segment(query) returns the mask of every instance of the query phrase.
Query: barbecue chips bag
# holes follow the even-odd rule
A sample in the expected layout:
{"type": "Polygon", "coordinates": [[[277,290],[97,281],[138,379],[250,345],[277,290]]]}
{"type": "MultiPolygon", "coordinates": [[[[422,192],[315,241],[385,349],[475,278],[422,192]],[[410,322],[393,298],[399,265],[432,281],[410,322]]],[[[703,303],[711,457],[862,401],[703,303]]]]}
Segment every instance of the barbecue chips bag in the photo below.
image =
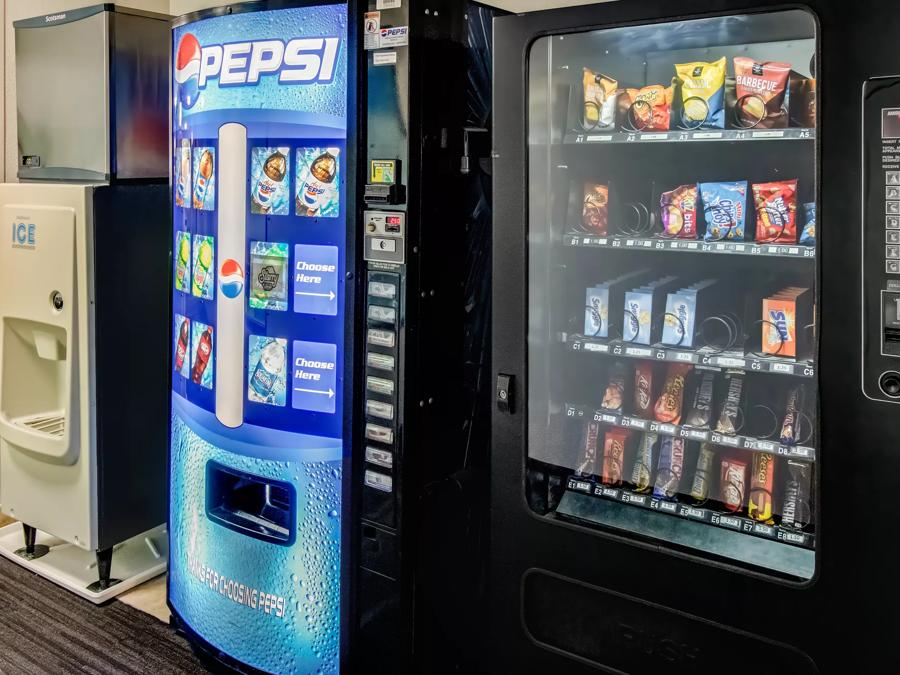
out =
{"type": "Polygon", "coordinates": [[[733,58],[736,78],[736,101],[734,113],[737,126],[744,128],[786,128],[789,120],[786,102],[791,65],[787,63],[769,62],[757,62],[750,58],[741,56],[733,58]]]}

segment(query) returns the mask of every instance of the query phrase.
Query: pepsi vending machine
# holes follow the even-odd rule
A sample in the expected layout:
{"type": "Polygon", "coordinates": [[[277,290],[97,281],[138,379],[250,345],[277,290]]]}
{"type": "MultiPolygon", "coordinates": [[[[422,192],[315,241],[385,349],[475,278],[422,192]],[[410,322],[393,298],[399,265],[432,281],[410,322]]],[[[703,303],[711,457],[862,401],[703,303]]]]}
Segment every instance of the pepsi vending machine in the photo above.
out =
{"type": "Polygon", "coordinates": [[[353,41],[344,2],[285,7],[284,3],[246,3],[181,17],[173,26],[172,96],[173,286],[171,383],[170,510],[171,561],[168,598],[174,621],[200,650],[231,666],[274,672],[338,672],[341,647],[344,475],[349,455],[344,416],[350,405],[351,330],[352,284],[345,284],[345,271],[354,269],[345,220],[352,211],[352,136],[348,122],[354,103],[353,41]]]}

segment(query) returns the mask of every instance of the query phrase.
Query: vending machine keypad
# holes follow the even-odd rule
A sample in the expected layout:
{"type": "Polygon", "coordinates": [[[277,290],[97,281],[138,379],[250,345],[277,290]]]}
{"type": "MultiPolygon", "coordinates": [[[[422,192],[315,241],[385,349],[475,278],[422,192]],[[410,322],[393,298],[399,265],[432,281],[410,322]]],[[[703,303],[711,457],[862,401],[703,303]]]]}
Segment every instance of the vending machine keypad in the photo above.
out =
{"type": "Polygon", "coordinates": [[[871,399],[900,403],[900,77],[870,79],[864,87],[864,106],[863,279],[864,298],[863,307],[864,334],[862,391],[871,399]]]}

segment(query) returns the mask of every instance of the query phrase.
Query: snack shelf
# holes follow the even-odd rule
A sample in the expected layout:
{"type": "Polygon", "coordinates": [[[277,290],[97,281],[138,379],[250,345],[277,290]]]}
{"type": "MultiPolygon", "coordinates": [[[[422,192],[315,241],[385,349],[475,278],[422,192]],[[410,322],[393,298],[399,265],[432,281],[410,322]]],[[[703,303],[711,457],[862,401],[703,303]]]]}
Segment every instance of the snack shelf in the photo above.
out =
{"type": "Polygon", "coordinates": [[[685,363],[711,368],[773,373],[811,378],[815,377],[816,371],[814,363],[809,361],[764,357],[735,352],[718,352],[706,347],[694,350],[660,345],[633,345],[618,339],[595,338],[574,334],[562,334],[562,339],[568,350],[579,352],[587,352],[627,358],[648,359],[663,362],[674,362],[685,363]]]}
{"type": "Polygon", "coordinates": [[[592,144],[597,145],[604,145],[630,143],[676,143],[754,141],[793,140],[814,140],[817,132],[812,128],[787,128],[783,129],[705,129],[690,131],[677,130],[640,132],[608,131],[599,130],[587,132],[571,131],[564,136],[564,145],[592,144]]]}
{"type": "Polygon", "coordinates": [[[590,479],[570,475],[567,481],[567,490],[603,499],[611,500],[636,506],[692,521],[709,524],[718,527],[813,550],[815,543],[815,535],[775,525],[768,525],[739,515],[657,498],[650,494],[640,494],[627,489],[602,485],[590,479]]]}
{"type": "Polygon", "coordinates": [[[779,456],[806,462],[815,462],[816,452],[814,448],[806,446],[787,446],[774,441],[739,435],[729,435],[706,429],[700,429],[682,425],[671,424],[629,416],[605,410],[595,410],[588,406],[566,403],[565,410],[567,417],[578,419],[589,417],[602,424],[624,428],[656,433],[663,435],[710,443],[718,446],[736,448],[779,456]]]}
{"type": "Polygon", "coordinates": [[[761,244],[753,242],[726,242],[654,237],[631,237],[624,235],[599,236],[584,234],[570,233],[563,236],[564,246],[575,247],[653,251],[672,251],[717,254],[746,255],[750,256],[809,259],[815,259],[815,247],[796,244],[761,244]]]}

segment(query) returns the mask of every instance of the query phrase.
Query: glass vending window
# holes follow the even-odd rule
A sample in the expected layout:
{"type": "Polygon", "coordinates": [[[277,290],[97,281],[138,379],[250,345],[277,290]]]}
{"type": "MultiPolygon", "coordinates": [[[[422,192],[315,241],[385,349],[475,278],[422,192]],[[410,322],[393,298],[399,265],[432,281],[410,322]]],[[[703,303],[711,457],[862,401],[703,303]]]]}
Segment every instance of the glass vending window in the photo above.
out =
{"type": "Polygon", "coordinates": [[[546,36],[533,43],[529,59],[528,133],[529,187],[528,471],[525,488],[528,505],[538,514],[600,529],[624,531],[707,557],[797,580],[809,580],[815,572],[817,423],[816,154],[815,20],[807,11],[791,10],[546,36]]]}

